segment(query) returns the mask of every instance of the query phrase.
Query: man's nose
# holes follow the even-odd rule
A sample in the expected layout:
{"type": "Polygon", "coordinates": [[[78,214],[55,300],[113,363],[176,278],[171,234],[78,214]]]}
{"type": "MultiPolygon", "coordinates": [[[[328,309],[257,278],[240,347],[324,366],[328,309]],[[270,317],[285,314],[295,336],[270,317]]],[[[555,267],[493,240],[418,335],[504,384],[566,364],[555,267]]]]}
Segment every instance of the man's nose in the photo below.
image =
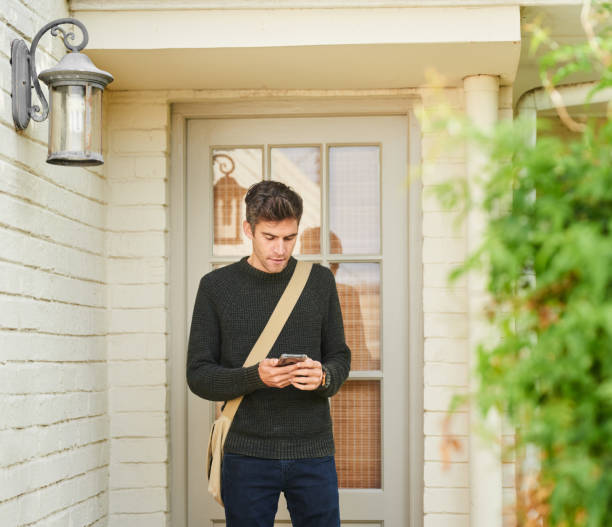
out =
{"type": "Polygon", "coordinates": [[[285,248],[283,240],[277,240],[274,245],[274,250],[275,254],[282,255],[284,254],[285,248]]]}

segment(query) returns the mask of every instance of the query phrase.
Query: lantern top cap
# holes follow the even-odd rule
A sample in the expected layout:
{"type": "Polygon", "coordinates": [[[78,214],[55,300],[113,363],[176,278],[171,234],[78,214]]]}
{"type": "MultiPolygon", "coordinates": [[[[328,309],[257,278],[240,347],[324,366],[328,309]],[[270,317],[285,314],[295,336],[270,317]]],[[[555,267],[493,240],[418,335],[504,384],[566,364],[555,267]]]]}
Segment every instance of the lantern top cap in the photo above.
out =
{"type": "Polygon", "coordinates": [[[70,81],[77,82],[91,82],[97,84],[103,89],[115,79],[110,73],[97,68],[88,56],[79,52],[69,52],[54,66],[41,72],[37,77],[50,86],[54,84],[69,84],[70,81]]]}

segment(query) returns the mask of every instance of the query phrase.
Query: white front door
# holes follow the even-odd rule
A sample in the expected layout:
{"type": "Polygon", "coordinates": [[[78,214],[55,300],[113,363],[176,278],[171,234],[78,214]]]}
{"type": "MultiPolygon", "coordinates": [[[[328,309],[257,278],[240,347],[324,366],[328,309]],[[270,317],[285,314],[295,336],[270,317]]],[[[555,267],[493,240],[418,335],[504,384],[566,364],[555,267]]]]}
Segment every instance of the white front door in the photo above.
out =
{"type": "MultiPolygon", "coordinates": [[[[331,400],[343,526],[408,526],[408,344],[408,272],[407,119],[403,117],[296,117],[291,118],[191,119],[187,128],[187,302],[192,308],[201,276],[213,268],[231,263],[250,253],[250,246],[240,230],[244,212],[244,194],[250,185],[264,179],[282,180],[302,195],[305,206],[294,256],[323,263],[334,271],[342,308],[347,342],[353,353],[350,378],[331,400]]],[[[189,394],[187,420],[188,527],[224,524],[223,509],[207,495],[203,460],[210,427],[215,415],[215,405],[189,394]]],[[[280,500],[277,525],[291,524],[285,503],[280,500]]]]}

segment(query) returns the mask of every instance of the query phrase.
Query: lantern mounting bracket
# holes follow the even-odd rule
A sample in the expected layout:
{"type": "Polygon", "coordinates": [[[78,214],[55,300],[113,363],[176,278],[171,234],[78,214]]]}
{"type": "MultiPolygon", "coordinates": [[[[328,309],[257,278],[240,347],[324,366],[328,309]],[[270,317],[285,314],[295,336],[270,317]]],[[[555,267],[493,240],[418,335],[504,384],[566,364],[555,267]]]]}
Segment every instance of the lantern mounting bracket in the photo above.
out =
{"type": "Polygon", "coordinates": [[[86,47],[88,40],[88,33],[83,23],[73,18],[61,18],[48,23],[40,29],[33,39],[30,50],[23,39],[15,39],[11,43],[12,92],[12,110],[15,126],[19,131],[27,128],[30,118],[38,122],[44,121],[48,117],[49,108],[48,103],[40,86],[36,68],[35,55],[38,44],[42,36],[49,30],[54,37],[60,34],[66,48],[73,52],[78,52],[86,47]],[[66,32],[59,25],[72,24],[78,26],[82,33],[82,41],[78,44],[71,43],[75,38],[74,32],[66,32]],[[31,98],[32,84],[36,90],[39,99],[42,105],[42,109],[37,105],[32,105],[31,98]]]}

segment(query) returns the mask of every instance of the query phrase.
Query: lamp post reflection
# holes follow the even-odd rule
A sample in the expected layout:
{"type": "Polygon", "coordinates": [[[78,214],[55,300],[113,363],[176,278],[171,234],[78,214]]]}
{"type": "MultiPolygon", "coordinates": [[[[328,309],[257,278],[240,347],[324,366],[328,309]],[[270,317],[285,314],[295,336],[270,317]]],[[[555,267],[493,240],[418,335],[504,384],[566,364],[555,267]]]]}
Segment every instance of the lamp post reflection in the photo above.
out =
{"type": "Polygon", "coordinates": [[[233,245],[243,244],[243,240],[241,234],[241,203],[247,191],[231,175],[235,168],[235,162],[228,154],[217,154],[213,156],[213,164],[218,163],[219,169],[224,175],[214,185],[214,243],[218,245],[224,244],[233,245]]]}

